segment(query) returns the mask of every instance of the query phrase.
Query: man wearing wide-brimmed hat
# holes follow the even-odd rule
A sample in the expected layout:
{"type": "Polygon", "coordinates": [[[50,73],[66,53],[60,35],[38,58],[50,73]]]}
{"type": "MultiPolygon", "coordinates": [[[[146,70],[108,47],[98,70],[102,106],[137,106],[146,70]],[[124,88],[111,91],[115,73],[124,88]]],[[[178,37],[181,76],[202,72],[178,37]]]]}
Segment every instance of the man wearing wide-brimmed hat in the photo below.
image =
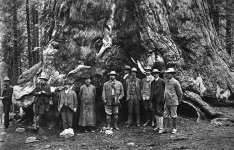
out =
{"type": "Polygon", "coordinates": [[[85,84],[81,86],[79,92],[79,96],[81,101],[80,108],[79,125],[85,128],[84,130],[85,132],[89,131],[94,132],[94,128],[96,124],[95,104],[96,96],[96,88],[91,83],[91,78],[90,76],[86,76],[85,79],[85,84]]]}
{"type": "Polygon", "coordinates": [[[169,118],[172,118],[173,127],[172,132],[173,134],[177,132],[177,107],[182,99],[182,95],[183,95],[181,87],[179,81],[178,81],[174,78],[175,72],[174,68],[169,68],[165,71],[166,75],[165,78],[166,82],[165,93],[165,118],[167,123],[169,122],[169,118]]]}
{"type": "Polygon", "coordinates": [[[140,109],[141,91],[141,81],[140,79],[136,77],[137,70],[136,68],[132,68],[131,71],[131,76],[127,81],[127,99],[126,99],[128,102],[128,117],[127,126],[125,127],[130,127],[133,123],[133,112],[135,112],[136,116],[136,126],[139,127],[140,125],[140,109]]]}
{"type": "Polygon", "coordinates": [[[2,93],[2,97],[1,95],[0,100],[2,100],[3,106],[3,111],[5,115],[4,116],[4,128],[8,128],[9,124],[9,115],[10,107],[12,103],[11,99],[12,99],[13,88],[12,88],[10,84],[10,80],[6,75],[4,78],[4,88],[2,93]]]}
{"type": "Polygon", "coordinates": [[[143,70],[145,70],[145,73],[146,77],[142,79],[141,84],[141,96],[143,101],[145,112],[146,116],[145,114],[147,121],[146,119],[146,123],[142,126],[146,126],[150,121],[151,119],[152,123],[151,126],[154,126],[154,122],[155,118],[150,109],[150,104],[149,102],[151,90],[150,87],[151,89],[151,83],[153,80],[154,79],[152,75],[151,76],[151,71],[152,71],[151,67],[147,67],[143,70]]]}
{"type": "Polygon", "coordinates": [[[110,76],[110,80],[104,83],[102,95],[102,98],[105,104],[106,119],[107,125],[107,129],[110,129],[111,127],[111,116],[113,113],[114,121],[114,128],[118,130],[119,130],[118,126],[117,125],[118,121],[118,117],[119,109],[120,99],[122,99],[124,95],[124,92],[122,83],[116,80],[117,73],[115,71],[111,71],[108,75],[110,76]]]}
{"type": "Polygon", "coordinates": [[[65,130],[66,129],[72,128],[73,120],[73,112],[76,112],[78,103],[77,96],[75,92],[71,89],[72,84],[73,86],[73,81],[69,80],[69,78],[66,78],[63,84],[64,88],[60,93],[58,101],[58,110],[61,114],[62,120],[63,129],[65,130]]]}
{"type": "Polygon", "coordinates": [[[35,96],[34,105],[33,103],[34,117],[34,123],[33,125],[34,129],[38,129],[40,125],[41,121],[41,119],[45,113],[49,108],[49,103],[51,95],[50,87],[47,83],[48,79],[47,74],[46,76],[45,72],[42,72],[40,77],[39,78],[39,83],[35,89],[32,94],[35,96]]]}
{"type": "Polygon", "coordinates": [[[155,129],[153,130],[158,130],[159,133],[163,133],[164,132],[163,125],[163,121],[164,105],[165,101],[164,100],[165,82],[164,80],[159,77],[160,71],[157,69],[153,69],[153,71],[152,73],[154,77],[154,79],[151,84],[151,92],[150,101],[153,111],[155,114],[157,125],[155,129]]]}

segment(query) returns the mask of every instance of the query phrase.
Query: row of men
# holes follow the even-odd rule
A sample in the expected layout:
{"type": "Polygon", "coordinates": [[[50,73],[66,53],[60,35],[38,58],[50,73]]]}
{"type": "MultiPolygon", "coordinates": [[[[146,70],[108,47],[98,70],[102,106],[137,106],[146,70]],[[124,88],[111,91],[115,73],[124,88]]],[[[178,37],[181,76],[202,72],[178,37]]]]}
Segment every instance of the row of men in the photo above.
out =
{"type": "Polygon", "coordinates": [[[136,122],[136,126],[140,126],[140,102],[142,99],[146,113],[145,117],[147,120],[144,126],[148,125],[151,118],[152,124],[150,125],[154,126],[154,122],[156,117],[156,128],[153,130],[158,130],[159,134],[164,132],[163,123],[163,118],[166,118],[165,122],[169,123],[171,117],[173,126],[172,133],[177,133],[177,107],[182,99],[182,90],[179,82],[174,78],[175,72],[174,68],[168,68],[165,72],[165,79],[160,78],[159,76],[161,72],[157,69],[145,68],[145,73],[146,77],[141,80],[136,77],[137,72],[137,68],[131,68],[126,66],[125,69],[126,74],[123,79],[122,83],[116,80],[117,73],[114,71],[109,72],[110,80],[104,83],[102,97],[105,103],[105,108],[107,125],[107,129],[110,128],[111,122],[111,115],[113,115],[114,120],[114,128],[119,129],[117,125],[119,109],[119,105],[121,101],[127,101],[128,118],[126,127],[129,127],[133,125],[133,114],[135,113],[136,122]],[[124,98],[124,93],[127,95],[124,98]],[[127,73],[131,72],[130,75],[127,73]]]}
{"type": "MultiPolygon", "coordinates": [[[[105,82],[103,86],[102,97],[105,104],[106,119],[107,129],[111,129],[112,115],[113,117],[114,129],[119,130],[118,125],[119,106],[122,101],[127,101],[127,106],[128,116],[127,127],[133,126],[133,116],[134,112],[136,116],[136,126],[140,126],[140,101],[143,100],[144,106],[146,113],[147,120],[144,126],[148,124],[151,118],[152,122],[152,126],[154,126],[154,118],[156,118],[157,125],[155,129],[160,133],[164,133],[163,124],[163,117],[167,118],[167,123],[170,116],[172,118],[173,126],[172,133],[176,133],[177,129],[177,106],[182,98],[182,91],[179,82],[174,77],[175,71],[172,67],[165,71],[165,80],[159,77],[160,71],[157,69],[145,68],[146,72],[146,77],[141,80],[136,77],[137,69],[135,68],[126,67],[125,70],[126,74],[123,78],[123,83],[116,80],[117,74],[114,70],[109,73],[109,81],[105,82]]],[[[87,77],[85,80],[85,84],[80,87],[79,94],[81,101],[79,105],[80,112],[79,123],[80,126],[88,127],[92,132],[96,124],[95,102],[96,96],[96,88],[91,83],[91,78],[87,77]]],[[[64,89],[59,92],[58,103],[58,110],[61,114],[63,127],[65,129],[72,127],[73,113],[77,111],[78,106],[77,95],[71,88],[72,83],[67,80],[64,84],[64,89]]],[[[48,78],[43,74],[38,78],[41,80],[39,88],[38,86],[33,93],[36,98],[33,105],[34,115],[34,127],[35,129],[39,128],[41,118],[45,113],[50,100],[51,92],[49,85],[47,85],[48,78]]],[[[1,98],[3,103],[11,103],[12,88],[9,83],[9,78],[4,79],[5,87],[1,98]]],[[[9,124],[9,115],[5,111],[5,127],[7,128],[9,124]]],[[[9,105],[4,107],[8,109],[9,105]]]]}

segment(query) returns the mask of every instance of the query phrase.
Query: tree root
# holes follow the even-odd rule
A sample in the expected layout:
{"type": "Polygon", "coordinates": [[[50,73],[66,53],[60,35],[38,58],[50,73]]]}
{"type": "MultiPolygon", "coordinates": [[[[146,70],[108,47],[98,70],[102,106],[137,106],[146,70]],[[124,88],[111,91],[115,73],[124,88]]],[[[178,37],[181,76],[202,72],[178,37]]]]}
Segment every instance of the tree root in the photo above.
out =
{"type": "Polygon", "coordinates": [[[194,106],[194,108],[200,108],[196,110],[201,115],[203,115],[199,112],[203,112],[207,117],[212,119],[215,118],[220,117],[225,115],[223,113],[216,110],[207,103],[203,101],[199,95],[190,91],[185,91],[184,94],[184,99],[185,101],[191,103],[189,104],[194,106]],[[198,111],[199,110],[201,111],[198,111]]]}
{"type": "Polygon", "coordinates": [[[195,109],[197,116],[197,121],[198,123],[202,120],[201,119],[205,117],[203,112],[196,106],[192,103],[188,101],[182,101],[183,103],[188,105],[195,109]]]}
{"type": "Polygon", "coordinates": [[[200,121],[202,117],[206,117],[210,119],[212,119],[211,122],[212,125],[219,126],[234,126],[234,116],[231,116],[233,115],[226,113],[228,114],[219,111],[214,108],[204,101],[203,101],[199,95],[190,91],[185,91],[184,94],[184,99],[182,102],[189,105],[196,110],[198,118],[197,117],[197,122],[199,122],[200,121]]]}

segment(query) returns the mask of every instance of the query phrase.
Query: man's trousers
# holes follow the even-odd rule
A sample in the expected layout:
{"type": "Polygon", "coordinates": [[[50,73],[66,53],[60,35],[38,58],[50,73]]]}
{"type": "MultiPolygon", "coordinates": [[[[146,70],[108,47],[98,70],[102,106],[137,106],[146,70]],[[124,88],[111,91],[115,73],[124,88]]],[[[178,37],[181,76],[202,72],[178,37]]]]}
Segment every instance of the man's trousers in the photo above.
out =
{"type": "Polygon", "coordinates": [[[128,101],[128,124],[131,124],[129,125],[133,124],[133,114],[135,111],[136,119],[136,123],[139,124],[140,124],[140,104],[136,94],[132,94],[134,95],[130,95],[130,99],[128,101]]]}
{"type": "Polygon", "coordinates": [[[62,119],[63,129],[65,129],[72,128],[73,114],[72,108],[71,110],[68,106],[63,106],[61,110],[61,115],[62,119]]]}

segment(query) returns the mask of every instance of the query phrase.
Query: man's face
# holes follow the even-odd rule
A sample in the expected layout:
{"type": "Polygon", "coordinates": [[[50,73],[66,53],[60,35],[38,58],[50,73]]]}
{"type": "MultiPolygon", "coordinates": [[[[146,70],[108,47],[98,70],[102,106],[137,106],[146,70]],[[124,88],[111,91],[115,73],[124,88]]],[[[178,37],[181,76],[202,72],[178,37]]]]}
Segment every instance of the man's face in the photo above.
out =
{"type": "Polygon", "coordinates": [[[90,85],[91,81],[91,79],[89,78],[87,79],[85,79],[85,83],[86,85],[90,85]]]}
{"type": "Polygon", "coordinates": [[[124,74],[129,74],[129,70],[124,70],[124,74]]]}
{"type": "Polygon", "coordinates": [[[47,81],[43,79],[41,79],[41,84],[44,85],[45,85],[47,81]]]}
{"type": "Polygon", "coordinates": [[[4,81],[4,86],[7,87],[10,85],[9,81],[4,81]]]}
{"type": "Polygon", "coordinates": [[[70,88],[70,85],[69,84],[65,84],[64,87],[66,89],[70,88]]]}
{"type": "Polygon", "coordinates": [[[110,80],[114,80],[116,78],[115,75],[110,75],[110,80]]]}
{"type": "Polygon", "coordinates": [[[150,76],[151,73],[148,71],[146,72],[146,76],[150,76]]]}
{"type": "Polygon", "coordinates": [[[155,79],[159,77],[159,73],[153,73],[153,75],[155,79]]]}
{"type": "Polygon", "coordinates": [[[165,75],[165,79],[168,80],[170,80],[173,76],[173,74],[171,73],[166,73],[165,75]]]}
{"type": "Polygon", "coordinates": [[[136,76],[136,72],[134,70],[133,72],[132,70],[131,75],[135,77],[136,76]]]}

